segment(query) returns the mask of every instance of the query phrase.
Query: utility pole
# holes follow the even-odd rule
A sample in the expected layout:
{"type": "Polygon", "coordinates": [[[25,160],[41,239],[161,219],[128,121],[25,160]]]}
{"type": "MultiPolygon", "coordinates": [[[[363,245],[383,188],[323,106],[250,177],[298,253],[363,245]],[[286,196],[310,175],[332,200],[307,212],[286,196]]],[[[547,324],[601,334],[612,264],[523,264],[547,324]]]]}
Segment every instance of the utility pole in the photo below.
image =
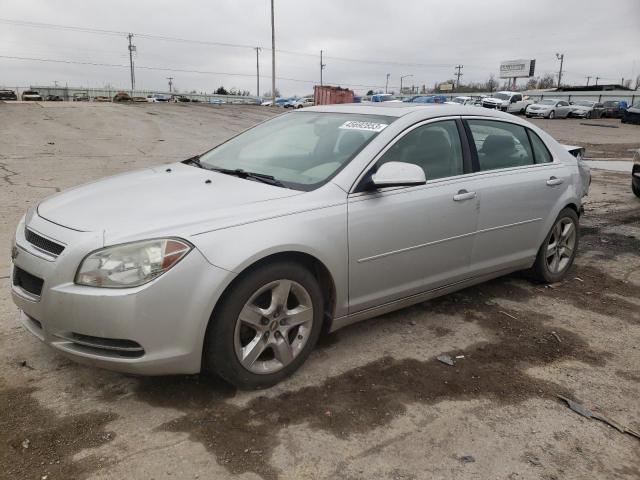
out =
{"type": "Polygon", "coordinates": [[[272,106],[276,106],[276,84],[275,77],[276,79],[275,66],[275,37],[274,14],[274,0],[271,0],[271,21],[272,43],[272,106]]]}
{"type": "Polygon", "coordinates": [[[385,93],[388,93],[388,84],[390,76],[390,73],[387,73],[386,76],[385,93]]]}
{"type": "Polygon", "coordinates": [[[561,53],[556,53],[556,56],[559,61],[560,59],[560,67],[558,75],[558,88],[562,87],[561,86],[562,73],[563,67],[564,53],[560,54],[561,53]]]}
{"type": "Polygon", "coordinates": [[[586,86],[589,86],[589,82],[592,77],[593,76],[586,76],[587,81],[586,86]]]}
{"type": "Polygon", "coordinates": [[[172,90],[172,86],[173,84],[172,82],[174,78],[175,77],[167,77],[169,87],[169,91],[171,94],[172,90]]]}
{"type": "Polygon", "coordinates": [[[129,42],[128,46],[130,61],[130,70],[131,82],[131,86],[132,96],[135,89],[135,78],[134,69],[133,56],[133,52],[136,51],[136,46],[132,44],[133,33],[129,33],[128,36],[128,42],[129,42]]]}
{"type": "Polygon", "coordinates": [[[597,76],[595,78],[595,84],[597,87],[598,83],[598,82],[601,77],[597,76]]]}
{"type": "Polygon", "coordinates": [[[327,65],[323,63],[323,50],[321,50],[320,53],[320,86],[324,85],[323,84],[323,71],[326,66],[327,65]]]}
{"type": "Polygon", "coordinates": [[[460,81],[460,76],[462,76],[461,69],[465,66],[461,65],[457,65],[455,68],[457,71],[458,72],[453,75],[457,76],[456,89],[457,90],[459,89],[460,81]]]}
{"type": "Polygon", "coordinates": [[[256,96],[259,97],[260,95],[260,83],[259,62],[259,53],[260,47],[256,46],[258,47],[255,47],[256,53],[256,77],[257,85],[256,96]]]}

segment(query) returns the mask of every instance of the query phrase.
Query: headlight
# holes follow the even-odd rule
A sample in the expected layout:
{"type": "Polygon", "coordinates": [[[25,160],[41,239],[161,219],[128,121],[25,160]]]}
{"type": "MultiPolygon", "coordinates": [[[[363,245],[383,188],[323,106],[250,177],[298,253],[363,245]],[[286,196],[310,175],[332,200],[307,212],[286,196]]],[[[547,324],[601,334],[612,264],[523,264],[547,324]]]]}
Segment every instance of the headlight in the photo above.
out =
{"type": "Polygon", "coordinates": [[[145,284],[169,270],[181,260],[193,247],[184,240],[174,239],[154,239],[109,247],[92,252],[82,261],[75,278],[75,284],[97,287],[118,288],[133,287],[145,284]]]}

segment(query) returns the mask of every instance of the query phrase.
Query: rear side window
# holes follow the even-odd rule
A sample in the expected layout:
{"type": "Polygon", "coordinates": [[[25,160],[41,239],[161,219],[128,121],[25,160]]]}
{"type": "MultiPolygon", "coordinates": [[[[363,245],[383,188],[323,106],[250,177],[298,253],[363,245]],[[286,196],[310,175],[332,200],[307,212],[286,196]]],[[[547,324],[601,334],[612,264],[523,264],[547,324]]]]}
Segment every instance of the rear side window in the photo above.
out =
{"type": "Polygon", "coordinates": [[[527,133],[524,127],[510,123],[487,120],[467,120],[478,154],[480,171],[485,171],[513,167],[525,166],[534,164],[534,159],[527,133]]]}
{"type": "Polygon", "coordinates": [[[531,142],[534,158],[536,164],[545,163],[549,163],[553,161],[553,159],[549,151],[543,141],[539,137],[538,135],[531,130],[528,130],[529,137],[531,142]]]}
{"type": "Polygon", "coordinates": [[[398,140],[378,161],[376,165],[376,170],[383,164],[391,161],[412,163],[423,168],[427,180],[449,177],[463,174],[463,157],[461,143],[456,123],[452,120],[446,120],[417,127],[398,140]]]}

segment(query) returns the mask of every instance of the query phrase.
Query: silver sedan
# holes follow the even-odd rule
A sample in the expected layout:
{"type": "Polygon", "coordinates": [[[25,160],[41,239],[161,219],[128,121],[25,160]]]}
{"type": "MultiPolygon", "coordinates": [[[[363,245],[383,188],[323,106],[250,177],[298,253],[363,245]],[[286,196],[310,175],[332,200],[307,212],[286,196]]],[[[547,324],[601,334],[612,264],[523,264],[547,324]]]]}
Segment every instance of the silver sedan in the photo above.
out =
{"type": "Polygon", "coordinates": [[[525,121],[498,111],[451,105],[418,106],[400,103],[314,107],[278,116],[239,135],[201,155],[182,162],[125,173],[54,195],[27,212],[18,226],[12,251],[12,298],[20,309],[24,326],[44,343],[79,362],[120,371],[151,375],[213,372],[241,388],[265,388],[292,374],[307,359],[323,328],[329,331],[525,268],[543,283],[563,280],[576,255],[582,196],[587,189],[579,161],[541,129],[525,121]]]}
{"type": "Polygon", "coordinates": [[[550,119],[559,118],[566,118],[571,115],[573,108],[567,101],[555,99],[544,99],[537,103],[527,106],[525,110],[525,115],[528,117],[541,117],[550,119]]]}

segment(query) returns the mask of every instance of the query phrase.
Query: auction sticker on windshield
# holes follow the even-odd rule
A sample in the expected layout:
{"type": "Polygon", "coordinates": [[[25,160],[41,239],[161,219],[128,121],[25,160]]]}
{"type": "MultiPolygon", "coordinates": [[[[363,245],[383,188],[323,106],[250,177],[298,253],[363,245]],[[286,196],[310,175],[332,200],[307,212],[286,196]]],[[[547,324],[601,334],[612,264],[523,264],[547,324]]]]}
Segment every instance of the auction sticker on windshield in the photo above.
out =
{"type": "Polygon", "coordinates": [[[339,127],[340,129],[359,130],[364,131],[379,132],[388,126],[387,124],[377,123],[358,121],[348,121],[339,127]]]}

